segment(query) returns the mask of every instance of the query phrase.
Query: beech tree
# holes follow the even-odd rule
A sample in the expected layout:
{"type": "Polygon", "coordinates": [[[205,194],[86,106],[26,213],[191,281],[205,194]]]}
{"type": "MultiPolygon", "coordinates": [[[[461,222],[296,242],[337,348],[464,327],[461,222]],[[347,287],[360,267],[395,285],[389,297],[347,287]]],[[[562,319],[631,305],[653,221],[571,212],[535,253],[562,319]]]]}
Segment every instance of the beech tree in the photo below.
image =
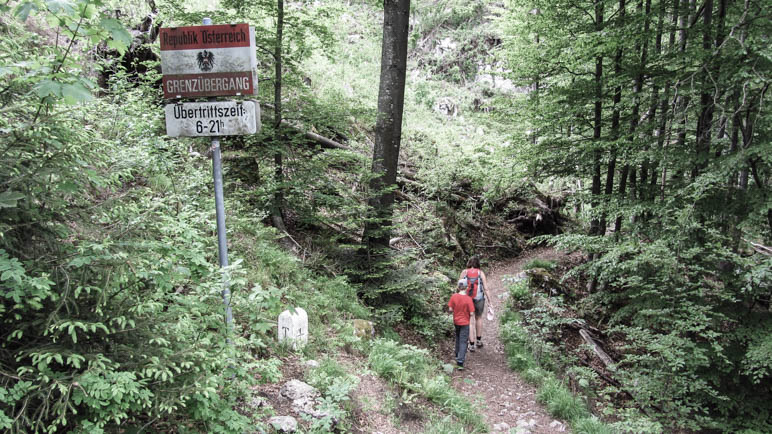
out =
{"type": "Polygon", "coordinates": [[[562,235],[551,240],[558,245],[586,251],[589,260],[577,270],[600,289],[592,301],[599,318],[612,318],[609,325],[626,341],[621,363],[629,368],[618,375],[623,385],[636,392],[635,403],[669,421],[673,428],[738,430],[750,428],[766,430],[769,425],[738,422],[752,420],[754,412],[769,411],[770,390],[757,385],[770,379],[772,364],[767,356],[770,342],[769,288],[772,283],[768,245],[772,242],[772,202],[768,191],[772,172],[772,131],[767,96],[772,77],[768,36],[772,27],[764,1],[696,0],[557,0],[515,0],[509,22],[509,57],[515,78],[524,86],[539,85],[527,98],[525,115],[531,131],[539,131],[538,140],[521,139],[520,155],[528,158],[535,177],[568,176],[588,183],[592,187],[573,199],[591,204],[586,234],[562,235]],[[659,370],[663,359],[673,372],[659,370]],[[609,236],[607,222],[614,222],[609,236]]]}
{"type": "Polygon", "coordinates": [[[407,49],[410,0],[384,0],[383,40],[382,45],[381,68],[378,101],[378,112],[376,122],[372,166],[373,177],[370,183],[371,197],[369,201],[370,214],[365,226],[363,239],[367,250],[368,259],[379,256],[389,247],[390,229],[392,218],[392,207],[394,200],[393,187],[396,183],[397,170],[401,138],[402,121],[407,61],[407,49]]]}

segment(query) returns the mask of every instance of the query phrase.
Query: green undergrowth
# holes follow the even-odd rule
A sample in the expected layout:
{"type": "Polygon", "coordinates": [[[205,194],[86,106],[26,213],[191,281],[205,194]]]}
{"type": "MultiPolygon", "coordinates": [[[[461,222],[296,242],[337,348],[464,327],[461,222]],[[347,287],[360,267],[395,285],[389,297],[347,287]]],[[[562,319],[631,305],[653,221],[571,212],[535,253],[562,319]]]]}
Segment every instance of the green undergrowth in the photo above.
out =
{"type": "MultiPolygon", "coordinates": [[[[602,407],[603,415],[613,422],[604,422],[590,411],[591,403],[596,402],[601,394],[607,399],[619,390],[598,387],[597,375],[593,370],[575,365],[570,357],[561,351],[560,347],[548,338],[554,330],[559,330],[565,319],[540,312],[534,313],[542,296],[531,291],[526,280],[515,281],[509,278],[507,310],[501,317],[501,339],[504,344],[510,368],[519,373],[523,379],[538,387],[537,400],[544,404],[550,414],[569,423],[574,433],[607,434],[622,432],[649,433],[662,433],[663,429],[661,425],[631,408],[615,408],[609,404],[602,407]],[[525,315],[532,319],[527,325],[523,320],[525,315]]],[[[540,262],[532,264],[541,268],[545,265],[540,262]]],[[[552,297],[552,303],[560,304],[552,297]]]]}
{"type": "MultiPolygon", "coordinates": [[[[425,398],[437,405],[455,419],[447,425],[460,432],[483,432],[488,431],[481,416],[475,409],[474,404],[459,394],[452,388],[449,377],[442,372],[440,362],[432,358],[426,350],[410,345],[399,343],[393,340],[380,338],[370,342],[368,361],[370,368],[377,374],[402,390],[402,400],[410,403],[417,397],[425,398]]],[[[434,421],[431,425],[436,433],[444,426],[444,422],[434,421]]]]}
{"type": "MultiPolygon", "coordinates": [[[[411,20],[414,24],[405,91],[404,123],[400,151],[400,175],[413,181],[399,187],[405,194],[395,206],[393,238],[402,238],[398,249],[412,251],[417,258],[430,260],[435,267],[466,260],[448,235],[459,238],[466,251],[477,252],[485,245],[501,244],[480,239],[469,233],[471,228],[479,228],[483,217],[491,214],[494,201],[503,198],[520,196],[527,184],[518,174],[525,167],[513,159],[503,157],[520,128],[519,124],[479,111],[476,105],[498,93],[475,81],[477,65],[455,82],[449,82],[424,61],[430,54],[414,46],[423,39],[427,48],[445,39],[458,42],[464,39],[478,40],[483,28],[489,28],[482,18],[491,1],[455,1],[438,4],[415,4],[411,11],[411,20]],[[461,191],[463,200],[451,193],[461,191]],[[445,114],[440,107],[446,107],[452,114],[445,114]]],[[[345,107],[350,114],[349,145],[370,150],[372,146],[378,88],[372,83],[380,70],[381,11],[366,4],[353,2],[339,17],[341,24],[331,29],[337,42],[332,60],[321,53],[315,54],[303,65],[321,105],[327,107],[345,107]]],[[[447,53],[439,62],[455,58],[457,53],[447,53]]],[[[479,61],[493,62],[492,56],[479,61]]]]}
{"type": "MultiPolygon", "coordinates": [[[[262,423],[267,413],[248,406],[259,384],[281,381],[281,348],[275,345],[276,316],[284,309],[299,305],[310,313],[312,339],[321,348],[330,329],[352,318],[371,315],[357,299],[357,289],[343,277],[313,273],[297,258],[276,246],[277,232],[263,223],[264,214],[235,192],[226,166],[225,185],[230,264],[226,270],[234,321],[230,333],[224,325],[223,274],[219,268],[210,160],[189,151],[204,141],[164,137],[163,114],[152,74],[132,83],[120,73],[115,75],[101,98],[94,98],[86,88],[93,85],[76,57],[68,58],[64,47],[42,49],[38,39],[12,20],[2,26],[2,47],[14,62],[0,72],[10,79],[2,94],[4,114],[0,123],[0,144],[5,151],[0,160],[0,285],[0,430],[11,432],[108,432],[140,430],[192,432],[244,432],[262,423]]],[[[99,21],[92,4],[83,1],[79,8],[57,6],[64,24],[81,20],[91,31],[115,31],[112,21],[99,21]]],[[[330,410],[346,394],[339,381],[325,387],[330,410]]]]}
{"type": "Polygon", "coordinates": [[[323,396],[317,410],[326,413],[326,417],[310,420],[310,432],[329,432],[335,430],[346,432],[351,428],[349,417],[353,410],[350,393],[359,385],[359,377],[349,372],[340,364],[332,358],[324,358],[318,367],[308,372],[306,379],[308,383],[318,389],[323,396]]]}

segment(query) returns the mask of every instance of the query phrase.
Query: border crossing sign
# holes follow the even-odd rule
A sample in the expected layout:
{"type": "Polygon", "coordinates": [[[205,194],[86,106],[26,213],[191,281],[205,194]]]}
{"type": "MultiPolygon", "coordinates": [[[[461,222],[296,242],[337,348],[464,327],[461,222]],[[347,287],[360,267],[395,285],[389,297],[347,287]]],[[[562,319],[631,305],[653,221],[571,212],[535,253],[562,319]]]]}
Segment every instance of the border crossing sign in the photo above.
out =
{"type": "Polygon", "coordinates": [[[233,95],[251,95],[257,93],[257,65],[254,28],[245,23],[235,24],[192,26],[160,29],[161,66],[163,77],[162,82],[165,99],[233,95]]]}

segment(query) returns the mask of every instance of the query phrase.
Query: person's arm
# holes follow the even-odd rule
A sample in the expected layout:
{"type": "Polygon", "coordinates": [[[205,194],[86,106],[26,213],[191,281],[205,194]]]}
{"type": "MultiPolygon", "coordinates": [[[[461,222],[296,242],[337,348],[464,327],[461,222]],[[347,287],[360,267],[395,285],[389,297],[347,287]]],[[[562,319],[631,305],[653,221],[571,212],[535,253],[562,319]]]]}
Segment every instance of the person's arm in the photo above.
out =
{"type": "Polygon", "coordinates": [[[489,293],[490,289],[484,272],[480,271],[480,274],[483,285],[485,291],[489,293]]]}
{"type": "Polygon", "coordinates": [[[450,301],[449,300],[447,307],[448,305],[448,312],[453,312],[453,308],[450,301]]]}

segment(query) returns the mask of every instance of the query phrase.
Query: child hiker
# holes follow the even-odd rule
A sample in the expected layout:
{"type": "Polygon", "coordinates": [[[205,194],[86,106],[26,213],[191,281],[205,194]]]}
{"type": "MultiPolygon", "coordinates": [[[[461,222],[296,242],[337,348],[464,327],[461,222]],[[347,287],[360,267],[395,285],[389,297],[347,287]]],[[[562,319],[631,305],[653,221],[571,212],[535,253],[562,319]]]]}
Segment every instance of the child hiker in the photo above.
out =
{"type": "Polygon", "coordinates": [[[463,371],[467,347],[467,341],[469,338],[469,327],[471,318],[475,311],[475,307],[471,297],[466,294],[467,290],[467,283],[459,281],[457,288],[458,292],[453,294],[450,298],[448,305],[449,311],[453,313],[455,332],[455,357],[458,369],[463,371]]]}

